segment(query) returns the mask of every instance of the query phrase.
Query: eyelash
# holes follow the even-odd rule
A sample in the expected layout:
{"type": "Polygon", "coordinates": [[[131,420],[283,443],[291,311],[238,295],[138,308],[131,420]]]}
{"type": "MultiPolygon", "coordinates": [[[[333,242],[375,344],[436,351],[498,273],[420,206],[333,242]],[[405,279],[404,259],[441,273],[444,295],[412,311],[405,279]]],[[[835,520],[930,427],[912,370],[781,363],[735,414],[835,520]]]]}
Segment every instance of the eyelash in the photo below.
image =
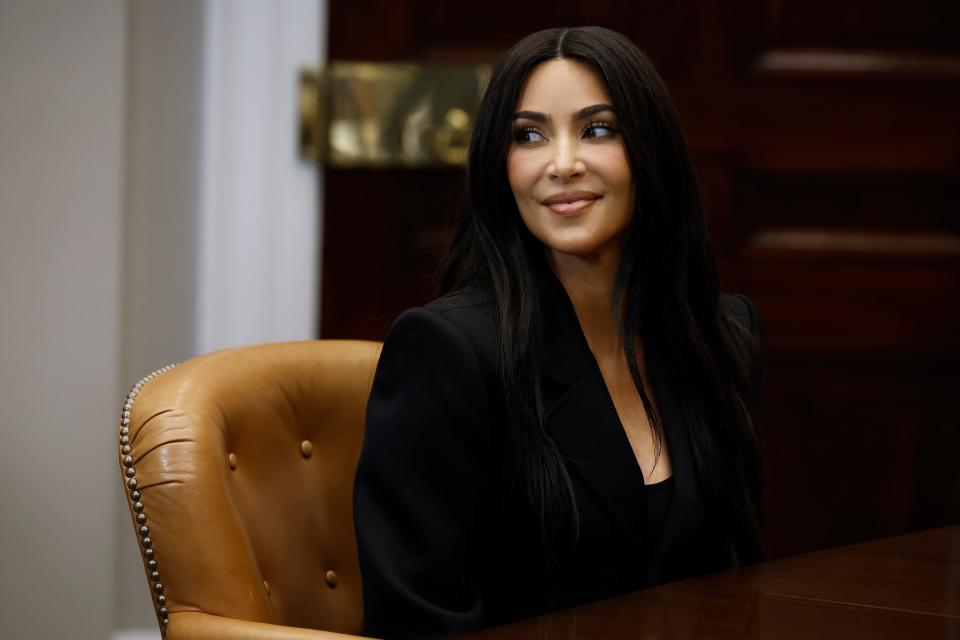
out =
{"type": "Polygon", "coordinates": [[[546,137],[540,129],[536,127],[527,125],[529,126],[523,126],[516,129],[513,134],[513,138],[516,143],[524,146],[535,144],[540,141],[533,141],[524,139],[527,134],[536,134],[545,139],[546,137]]]}
{"type": "MultiPolygon", "coordinates": [[[[533,133],[540,136],[541,138],[546,139],[545,133],[537,127],[528,125],[518,128],[514,133],[513,138],[516,143],[522,145],[531,145],[536,144],[541,141],[533,141],[524,139],[524,135],[533,133]]],[[[608,135],[597,136],[599,135],[583,136],[589,139],[596,139],[612,137],[618,134],[618,130],[610,123],[605,121],[595,121],[584,127],[582,136],[589,131],[596,129],[605,129],[609,131],[608,135]]]]}
{"type": "Polygon", "coordinates": [[[597,137],[611,137],[617,135],[618,131],[611,123],[604,121],[596,121],[589,124],[584,130],[584,132],[591,129],[597,129],[601,128],[609,130],[609,134],[605,136],[594,136],[597,137]]]}

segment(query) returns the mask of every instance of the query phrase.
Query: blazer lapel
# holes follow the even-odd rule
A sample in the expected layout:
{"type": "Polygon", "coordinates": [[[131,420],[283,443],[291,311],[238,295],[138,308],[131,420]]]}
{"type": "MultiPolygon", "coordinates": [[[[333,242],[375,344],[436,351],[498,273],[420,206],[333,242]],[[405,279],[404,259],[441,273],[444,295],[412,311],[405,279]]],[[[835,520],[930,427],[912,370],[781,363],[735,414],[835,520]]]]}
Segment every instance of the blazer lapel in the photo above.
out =
{"type": "Polygon", "coordinates": [[[569,468],[580,477],[619,526],[632,546],[644,540],[646,510],[643,489],[643,477],[595,360],[584,337],[574,310],[563,287],[552,273],[547,274],[542,298],[544,323],[543,386],[546,428],[567,460],[569,468]]]}
{"type": "MultiPolygon", "coordinates": [[[[704,507],[687,427],[684,422],[674,381],[667,363],[654,344],[647,344],[645,362],[672,464],[674,480],[674,497],[657,541],[650,545],[646,535],[646,503],[643,477],[598,367],[584,336],[569,298],[558,279],[548,270],[542,296],[544,327],[543,387],[546,427],[575,473],[590,487],[598,503],[602,504],[625,534],[631,550],[662,558],[688,541],[703,519],[704,507]]],[[[650,563],[652,584],[659,583],[658,566],[650,563]]]]}
{"type": "MultiPolygon", "coordinates": [[[[686,543],[696,530],[703,518],[704,506],[687,426],[683,420],[676,388],[665,361],[654,345],[649,345],[646,351],[646,366],[660,413],[660,417],[671,458],[674,480],[674,496],[653,551],[653,557],[664,558],[674,549],[686,543]]],[[[652,566],[651,570],[657,572],[658,568],[652,566]]],[[[654,581],[659,582],[657,575],[654,581]]]]}

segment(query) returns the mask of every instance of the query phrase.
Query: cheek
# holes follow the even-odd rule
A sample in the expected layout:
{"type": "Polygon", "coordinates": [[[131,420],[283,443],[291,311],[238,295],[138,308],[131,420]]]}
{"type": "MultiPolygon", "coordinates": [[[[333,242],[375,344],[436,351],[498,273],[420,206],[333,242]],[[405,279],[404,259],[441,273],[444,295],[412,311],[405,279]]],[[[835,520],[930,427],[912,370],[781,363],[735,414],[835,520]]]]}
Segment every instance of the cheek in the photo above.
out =
{"type": "Polygon", "coordinates": [[[604,159],[603,170],[608,185],[615,193],[617,199],[630,204],[631,208],[634,200],[634,187],[631,168],[624,152],[622,150],[618,153],[610,156],[604,159]]]}
{"type": "Polygon", "coordinates": [[[513,151],[508,153],[506,162],[508,179],[510,185],[516,196],[521,197],[530,197],[529,192],[536,180],[536,169],[534,159],[530,155],[521,151],[513,151]]]}
{"type": "Polygon", "coordinates": [[[633,202],[634,184],[632,173],[628,165],[621,166],[619,177],[619,181],[623,186],[624,189],[627,193],[628,198],[633,202]]]}
{"type": "Polygon", "coordinates": [[[620,232],[628,226],[634,215],[635,189],[632,176],[632,172],[624,150],[620,149],[604,157],[602,169],[598,165],[598,171],[602,171],[606,185],[610,189],[611,201],[610,216],[606,222],[620,232]]]}
{"type": "Polygon", "coordinates": [[[609,149],[608,153],[604,154],[600,160],[603,166],[603,170],[605,174],[611,182],[619,187],[624,187],[630,184],[632,173],[625,150],[621,147],[609,149]]]}

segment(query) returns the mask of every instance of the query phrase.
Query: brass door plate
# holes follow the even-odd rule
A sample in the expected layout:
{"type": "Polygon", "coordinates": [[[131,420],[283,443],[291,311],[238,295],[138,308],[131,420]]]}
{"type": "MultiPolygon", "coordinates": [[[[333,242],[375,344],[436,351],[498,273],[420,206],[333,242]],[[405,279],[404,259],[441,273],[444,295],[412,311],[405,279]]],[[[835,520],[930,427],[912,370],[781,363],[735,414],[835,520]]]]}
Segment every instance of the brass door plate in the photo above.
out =
{"type": "Polygon", "coordinates": [[[330,65],[321,74],[314,70],[303,70],[300,79],[300,153],[305,160],[323,163],[330,167],[402,167],[455,166],[465,164],[474,117],[490,74],[489,65],[470,66],[337,62],[330,65]]]}

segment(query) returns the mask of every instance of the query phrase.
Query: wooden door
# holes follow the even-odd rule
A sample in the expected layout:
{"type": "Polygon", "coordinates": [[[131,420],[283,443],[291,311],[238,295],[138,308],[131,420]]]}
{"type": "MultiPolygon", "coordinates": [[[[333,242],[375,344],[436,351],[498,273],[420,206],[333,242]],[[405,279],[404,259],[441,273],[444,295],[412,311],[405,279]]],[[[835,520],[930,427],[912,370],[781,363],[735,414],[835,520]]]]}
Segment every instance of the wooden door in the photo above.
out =
{"type": "MultiPolygon", "coordinates": [[[[765,532],[770,555],[777,556],[960,521],[960,413],[953,400],[960,381],[960,23],[960,5],[952,1],[795,0],[592,2],[517,3],[492,0],[482,6],[433,0],[384,3],[330,1],[330,60],[489,62],[518,38],[540,28],[569,24],[597,24],[623,31],[652,57],[674,95],[698,167],[726,290],[744,292],[756,302],[765,318],[767,354],[764,408],[766,451],[765,532]]],[[[381,339],[399,312],[431,299],[433,273],[461,195],[462,170],[454,169],[325,169],[322,337],[381,339]]]]}

